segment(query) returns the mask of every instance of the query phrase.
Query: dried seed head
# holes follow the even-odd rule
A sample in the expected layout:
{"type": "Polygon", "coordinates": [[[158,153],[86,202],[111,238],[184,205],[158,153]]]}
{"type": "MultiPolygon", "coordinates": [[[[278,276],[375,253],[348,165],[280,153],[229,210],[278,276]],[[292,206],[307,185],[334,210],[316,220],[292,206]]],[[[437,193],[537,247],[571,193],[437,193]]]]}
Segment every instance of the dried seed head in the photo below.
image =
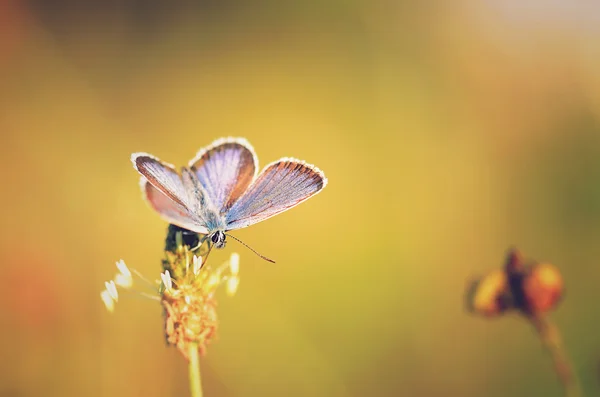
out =
{"type": "Polygon", "coordinates": [[[205,352],[206,347],[216,333],[217,325],[216,303],[215,296],[216,290],[221,284],[226,284],[226,292],[230,295],[234,293],[239,283],[239,254],[232,254],[229,260],[219,266],[212,266],[202,263],[207,259],[195,256],[185,250],[181,250],[173,255],[167,255],[166,267],[172,269],[172,274],[167,270],[161,275],[165,289],[161,298],[165,311],[165,330],[167,342],[176,346],[183,355],[187,357],[190,343],[197,343],[201,353],[205,352]],[[170,274],[180,275],[169,289],[167,285],[170,279],[170,274]],[[185,271],[190,260],[192,264],[190,273],[185,271]]]}
{"type": "Polygon", "coordinates": [[[204,353],[207,345],[216,332],[217,328],[216,302],[212,296],[206,296],[195,294],[184,293],[169,297],[165,295],[162,302],[165,309],[165,332],[168,343],[176,346],[187,358],[189,343],[197,343],[202,354],[204,353]]]}

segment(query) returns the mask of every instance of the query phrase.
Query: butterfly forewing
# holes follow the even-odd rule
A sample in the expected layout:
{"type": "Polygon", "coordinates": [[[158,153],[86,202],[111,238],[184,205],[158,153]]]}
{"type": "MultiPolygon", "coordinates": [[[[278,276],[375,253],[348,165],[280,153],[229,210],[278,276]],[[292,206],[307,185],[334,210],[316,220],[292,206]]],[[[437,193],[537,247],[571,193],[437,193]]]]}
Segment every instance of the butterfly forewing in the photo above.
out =
{"type": "Polygon", "coordinates": [[[322,172],[318,168],[295,159],[284,158],[267,166],[242,197],[237,200],[230,209],[226,216],[227,230],[239,229],[267,219],[295,206],[321,191],[327,185],[327,180],[322,172]]]}
{"type": "Polygon", "coordinates": [[[208,148],[201,150],[188,166],[194,171],[210,200],[219,214],[225,214],[247,189],[256,176],[256,171],[258,166],[256,156],[252,147],[245,139],[237,138],[228,138],[215,141],[208,148]]]}
{"type": "Polygon", "coordinates": [[[194,231],[198,233],[206,234],[208,231],[201,221],[196,218],[187,208],[174,201],[152,185],[143,177],[141,177],[140,184],[144,198],[154,210],[158,212],[163,219],[170,223],[186,229],[194,231]]]}
{"type": "Polygon", "coordinates": [[[200,233],[206,233],[207,228],[204,220],[192,210],[197,206],[190,198],[189,192],[184,185],[180,175],[173,166],[145,153],[134,153],[131,158],[135,168],[147,182],[143,183],[145,197],[154,209],[160,213],[164,218],[177,225],[200,233]]]}
{"type": "Polygon", "coordinates": [[[147,181],[176,203],[186,208],[189,208],[187,197],[188,196],[180,176],[172,165],[163,162],[151,155],[144,153],[134,153],[131,158],[135,168],[139,173],[147,179],[147,181]]]}

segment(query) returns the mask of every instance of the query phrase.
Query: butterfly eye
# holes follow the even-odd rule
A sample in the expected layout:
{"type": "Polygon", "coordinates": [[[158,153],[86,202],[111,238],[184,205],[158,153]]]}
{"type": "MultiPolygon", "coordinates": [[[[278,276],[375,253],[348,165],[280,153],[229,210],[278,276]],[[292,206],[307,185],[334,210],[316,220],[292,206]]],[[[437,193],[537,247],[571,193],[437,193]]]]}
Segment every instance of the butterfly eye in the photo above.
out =
{"type": "Polygon", "coordinates": [[[214,233],[211,238],[212,242],[216,244],[219,240],[219,233],[217,232],[218,233],[214,233]]]}

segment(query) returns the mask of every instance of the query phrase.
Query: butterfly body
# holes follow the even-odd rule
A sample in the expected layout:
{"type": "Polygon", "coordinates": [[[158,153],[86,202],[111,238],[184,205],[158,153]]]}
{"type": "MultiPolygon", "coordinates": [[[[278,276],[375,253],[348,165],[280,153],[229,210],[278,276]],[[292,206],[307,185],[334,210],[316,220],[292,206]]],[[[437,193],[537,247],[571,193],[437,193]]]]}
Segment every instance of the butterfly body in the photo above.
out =
{"type": "Polygon", "coordinates": [[[212,242],[216,248],[224,248],[226,244],[226,236],[223,230],[218,230],[216,231],[210,235],[210,238],[212,242]]]}
{"type": "Polygon", "coordinates": [[[134,153],[131,158],[135,168],[141,175],[141,185],[144,196],[152,208],[171,224],[205,235],[203,241],[209,238],[216,248],[225,247],[227,231],[243,228],[262,221],[290,209],[321,191],[327,185],[327,179],[319,169],[302,161],[291,158],[284,158],[269,164],[258,174],[258,160],[251,145],[244,138],[223,138],[200,150],[187,167],[183,167],[179,172],[172,166],[147,153],[134,153]]]}

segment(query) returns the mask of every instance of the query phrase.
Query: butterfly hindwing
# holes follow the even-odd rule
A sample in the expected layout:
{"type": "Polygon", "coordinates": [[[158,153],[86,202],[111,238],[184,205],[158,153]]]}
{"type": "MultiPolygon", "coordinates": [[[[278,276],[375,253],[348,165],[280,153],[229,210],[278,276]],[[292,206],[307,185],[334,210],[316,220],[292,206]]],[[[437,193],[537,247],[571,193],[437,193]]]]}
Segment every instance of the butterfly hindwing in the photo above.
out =
{"type": "Polygon", "coordinates": [[[144,179],[141,182],[143,189],[143,194],[152,207],[170,222],[182,227],[201,233],[206,233],[206,226],[204,221],[192,210],[197,206],[190,195],[179,174],[172,165],[164,162],[155,157],[145,153],[134,153],[131,157],[134,166],[144,179]]]}
{"type": "Polygon", "coordinates": [[[226,226],[227,230],[243,228],[262,221],[289,209],[308,199],[322,190],[327,185],[327,180],[323,173],[318,168],[299,160],[288,158],[283,158],[265,167],[265,168],[244,194],[235,202],[226,215],[226,226]]]}
{"type": "Polygon", "coordinates": [[[141,175],[145,177],[147,181],[176,203],[184,207],[188,208],[188,196],[180,176],[173,165],[166,163],[151,155],[144,153],[135,153],[131,155],[131,160],[135,168],[141,175]]]}
{"type": "Polygon", "coordinates": [[[143,196],[151,207],[166,221],[177,226],[200,233],[205,234],[208,232],[202,221],[198,220],[187,208],[181,205],[176,202],[149,183],[145,177],[141,177],[140,184],[143,196]]]}

